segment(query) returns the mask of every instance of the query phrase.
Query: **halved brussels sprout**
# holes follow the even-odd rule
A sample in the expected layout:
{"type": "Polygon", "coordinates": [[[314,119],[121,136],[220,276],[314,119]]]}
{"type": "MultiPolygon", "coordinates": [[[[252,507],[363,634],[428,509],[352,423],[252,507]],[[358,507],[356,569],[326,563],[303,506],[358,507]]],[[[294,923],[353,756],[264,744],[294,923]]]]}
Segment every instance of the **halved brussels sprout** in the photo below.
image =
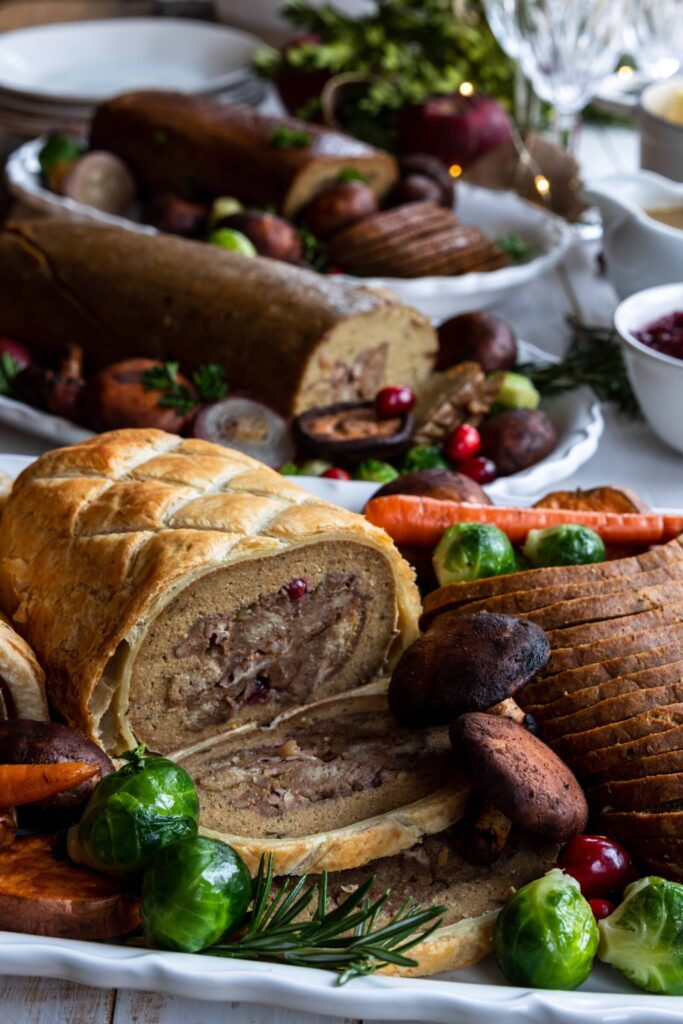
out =
{"type": "Polygon", "coordinates": [[[541,396],[531,380],[527,377],[521,374],[509,371],[500,371],[492,375],[492,379],[500,384],[494,404],[496,408],[505,409],[535,409],[539,406],[541,396]]]}
{"type": "Polygon", "coordinates": [[[377,459],[365,459],[358,463],[354,471],[354,478],[361,481],[374,482],[383,484],[388,483],[398,478],[399,474],[397,470],[389,463],[385,461],[377,459]]]}
{"type": "Polygon", "coordinates": [[[623,900],[612,914],[598,923],[600,935],[599,958],[617,969],[638,986],[650,992],[672,995],[683,995],[683,885],[655,876],[648,876],[633,883],[626,888],[623,900]]]}
{"type": "Polygon", "coordinates": [[[165,846],[197,833],[199,810],[199,802],[193,781],[185,770],[168,759],[144,753],[141,747],[124,755],[128,763],[102,780],[92,794],[79,824],[70,830],[68,840],[69,853],[73,860],[108,874],[125,875],[140,872],[157,852],[165,846]]]}
{"type": "Polygon", "coordinates": [[[235,927],[245,915],[252,898],[252,886],[250,874],[244,862],[234,849],[220,840],[202,837],[193,837],[175,843],[162,849],[145,872],[143,880],[141,914],[147,939],[152,946],[184,952],[194,952],[216,943],[224,935],[235,927]]]}
{"type": "Polygon", "coordinates": [[[499,966],[508,980],[518,985],[568,990],[574,989],[584,982],[590,973],[599,941],[598,929],[590,906],[581,894],[580,886],[574,878],[556,868],[517,891],[500,912],[494,932],[494,947],[499,966]]]}
{"type": "Polygon", "coordinates": [[[244,256],[253,257],[257,255],[257,251],[250,239],[240,231],[224,227],[221,227],[213,229],[206,240],[210,243],[231,251],[237,252],[244,256]]]}
{"type": "Polygon", "coordinates": [[[444,457],[442,445],[419,445],[410,449],[406,454],[402,468],[403,473],[413,472],[431,468],[450,469],[451,467],[444,457]]]}
{"type": "Polygon", "coordinates": [[[474,523],[461,523],[450,527],[445,531],[433,554],[433,565],[440,585],[453,582],[468,581],[517,571],[517,560],[515,552],[506,534],[494,525],[474,523]]]}
{"type": "Polygon", "coordinates": [[[523,548],[523,554],[534,567],[559,566],[593,563],[604,561],[606,557],[605,545],[598,533],[584,526],[576,524],[565,524],[538,530],[530,530],[523,548]]]}

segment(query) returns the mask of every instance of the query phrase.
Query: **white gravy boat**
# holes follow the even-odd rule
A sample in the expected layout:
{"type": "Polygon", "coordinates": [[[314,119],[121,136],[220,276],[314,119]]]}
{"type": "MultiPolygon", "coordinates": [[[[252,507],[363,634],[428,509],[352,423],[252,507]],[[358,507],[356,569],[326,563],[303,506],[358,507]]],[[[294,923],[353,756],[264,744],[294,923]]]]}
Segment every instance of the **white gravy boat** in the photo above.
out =
{"type": "Polygon", "coordinates": [[[683,282],[683,230],[666,225],[648,215],[646,209],[683,208],[683,183],[677,183],[654,172],[641,171],[633,173],[613,175],[591,180],[587,183],[586,196],[601,211],[604,233],[603,242],[608,274],[622,300],[635,292],[657,285],[683,282]]]}

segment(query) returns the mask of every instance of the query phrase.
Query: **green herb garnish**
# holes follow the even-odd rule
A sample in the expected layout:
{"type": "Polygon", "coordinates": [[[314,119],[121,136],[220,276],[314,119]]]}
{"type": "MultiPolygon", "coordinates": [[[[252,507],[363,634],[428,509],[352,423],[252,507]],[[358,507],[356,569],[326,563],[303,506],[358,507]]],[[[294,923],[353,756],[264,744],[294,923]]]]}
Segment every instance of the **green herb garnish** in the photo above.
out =
{"type": "Polygon", "coordinates": [[[356,182],[367,183],[368,179],[366,175],[352,167],[348,167],[341,170],[338,176],[338,182],[356,182]]]}
{"type": "Polygon", "coordinates": [[[223,368],[216,364],[204,364],[194,373],[192,379],[200,399],[207,401],[223,398],[228,394],[228,387],[223,368]]]}
{"type": "Polygon", "coordinates": [[[282,149],[291,148],[304,148],[310,145],[312,138],[310,133],[306,131],[293,129],[286,125],[282,125],[274,130],[270,138],[270,145],[274,148],[282,149]]]}
{"type": "Polygon", "coordinates": [[[325,246],[306,226],[300,226],[298,230],[302,242],[304,259],[309,263],[311,267],[321,273],[328,273],[330,265],[325,246]]]}
{"type": "Polygon", "coordinates": [[[619,410],[634,418],[640,416],[640,410],[629,381],[616,332],[610,327],[588,326],[571,317],[567,317],[573,333],[571,342],[563,359],[557,363],[539,364],[529,363],[518,367],[517,371],[530,378],[542,395],[549,396],[557,395],[584,385],[591,386],[601,400],[615,404],[619,410]]]}
{"type": "Polygon", "coordinates": [[[13,381],[22,369],[20,365],[8,352],[3,352],[0,356],[0,394],[9,395],[13,394],[13,381]]]}
{"type": "Polygon", "coordinates": [[[262,857],[254,884],[254,899],[247,926],[236,939],[204,949],[205,954],[230,958],[263,960],[339,971],[339,985],[355,977],[369,974],[386,965],[415,966],[417,962],[405,955],[409,950],[428,937],[440,924],[446,908],[439,906],[423,909],[408,902],[384,925],[377,926],[378,917],[390,894],[390,889],[372,903],[368,895],[374,879],[370,878],[339,904],[330,909],[328,873],[323,871],[318,881],[309,881],[307,876],[286,880],[277,894],[273,896],[273,861],[262,857]],[[316,906],[313,915],[301,920],[302,916],[315,898],[316,906]]]}
{"type": "Polygon", "coordinates": [[[522,264],[528,262],[539,253],[539,246],[531,244],[524,239],[518,234],[513,233],[496,239],[496,243],[508,256],[513,264],[522,264]]]}
{"type": "Polygon", "coordinates": [[[162,393],[158,404],[163,407],[174,408],[182,415],[189,413],[197,405],[197,401],[188,388],[177,381],[179,366],[178,362],[165,362],[147,370],[142,374],[141,381],[145,390],[150,391],[158,391],[162,393]]]}

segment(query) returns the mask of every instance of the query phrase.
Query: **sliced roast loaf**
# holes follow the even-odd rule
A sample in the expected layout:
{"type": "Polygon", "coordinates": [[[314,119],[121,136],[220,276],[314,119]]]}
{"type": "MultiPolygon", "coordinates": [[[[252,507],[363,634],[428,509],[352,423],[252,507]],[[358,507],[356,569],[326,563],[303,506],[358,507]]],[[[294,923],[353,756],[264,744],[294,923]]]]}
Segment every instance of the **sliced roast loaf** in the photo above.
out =
{"type": "Polygon", "coordinates": [[[356,695],[329,699],[298,712],[285,714],[269,726],[240,730],[173,756],[194,778],[200,798],[202,830],[236,847],[254,872],[263,854],[272,854],[276,873],[301,873],[358,866],[409,847],[424,834],[438,833],[461,818],[467,805],[470,788],[463,774],[457,773],[446,728],[416,731],[401,729],[389,713],[385,686],[376,686],[356,695]]]}
{"type": "Polygon", "coordinates": [[[354,689],[391,666],[415,635],[419,601],[412,573],[385,533],[358,516],[316,499],[275,472],[233,450],[152,430],[123,430],[43,455],[19,477],[5,510],[0,541],[0,598],[47,671],[49,696],[58,714],[115,753],[140,741],[161,752],[182,749],[249,721],[268,721],[286,709],[354,689]]]}
{"type": "Polygon", "coordinates": [[[493,931],[499,910],[514,891],[537,878],[554,866],[557,854],[557,846],[512,833],[500,858],[491,866],[474,865],[462,856],[461,840],[450,831],[429,838],[396,856],[382,858],[364,868],[330,873],[328,891],[333,904],[339,905],[357,886],[374,876],[371,894],[377,897],[390,888],[391,892],[381,911],[378,923],[386,923],[409,900],[425,908],[442,904],[446,909],[440,927],[406,955],[419,961],[414,968],[388,967],[383,973],[418,976],[458,969],[472,965],[491,953],[493,931]]]}
{"type": "Polygon", "coordinates": [[[23,638],[17,633],[6,616],[0,612],[0,719],[23,718],[37,720],[47,720],[49,716],[45,685],[45,675],[37,660],[33,651],[23,638]]]}
{"type": "Polygon", "coordinates": [[[23,222],[0,232],[0,332],[25,340],[39,357],[54,357],[69,342],[82,346],[88,371],[134,355],[178,361],[187,372],[203,364],[220,364],[232,390],[247,390],[286,415],[346,400],[371,399],[382,386],[398,382],[415,388],[430,372],[436,351],[436,334],[425,316],[389,297],[274,260],[247,257],[198,242],[168,236],[152,237],[124,230],[52,220],[23,222]]]}
{"type": "Polygon", "coordinates": [[[189,189],[198,199],[233,195],[248,205],[275,205],[286,216],[293,216],[321,190],[337,181],[342,171],[356,170],[382,199],[398,176],[396,162],[389,154],[339,132],[286,117],[266,115],[243,105],[171,92],[129,92],[99,106],[91,126],[90,146],[118,154],[131,168],[138,183],[146,193],[174,192],[185,196],[189,189]]]}

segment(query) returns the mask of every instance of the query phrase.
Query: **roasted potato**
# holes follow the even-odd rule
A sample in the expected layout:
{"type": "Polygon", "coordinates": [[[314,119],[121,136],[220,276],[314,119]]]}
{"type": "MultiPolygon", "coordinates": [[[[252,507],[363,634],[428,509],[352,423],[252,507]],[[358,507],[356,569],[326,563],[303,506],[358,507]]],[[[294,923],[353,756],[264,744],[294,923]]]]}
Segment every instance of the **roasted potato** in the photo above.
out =
{"type": "Polygon", "coordinates": [[[541,460],[553,450],[557,443],[557,435],[554,427],[546,413],[541,410],[516,409],[500,413],[487,420],[480,426],[481,444],[481,454],[493,460],[496,464],[500,476],[510,475],[528,468],[541,460]]]}

